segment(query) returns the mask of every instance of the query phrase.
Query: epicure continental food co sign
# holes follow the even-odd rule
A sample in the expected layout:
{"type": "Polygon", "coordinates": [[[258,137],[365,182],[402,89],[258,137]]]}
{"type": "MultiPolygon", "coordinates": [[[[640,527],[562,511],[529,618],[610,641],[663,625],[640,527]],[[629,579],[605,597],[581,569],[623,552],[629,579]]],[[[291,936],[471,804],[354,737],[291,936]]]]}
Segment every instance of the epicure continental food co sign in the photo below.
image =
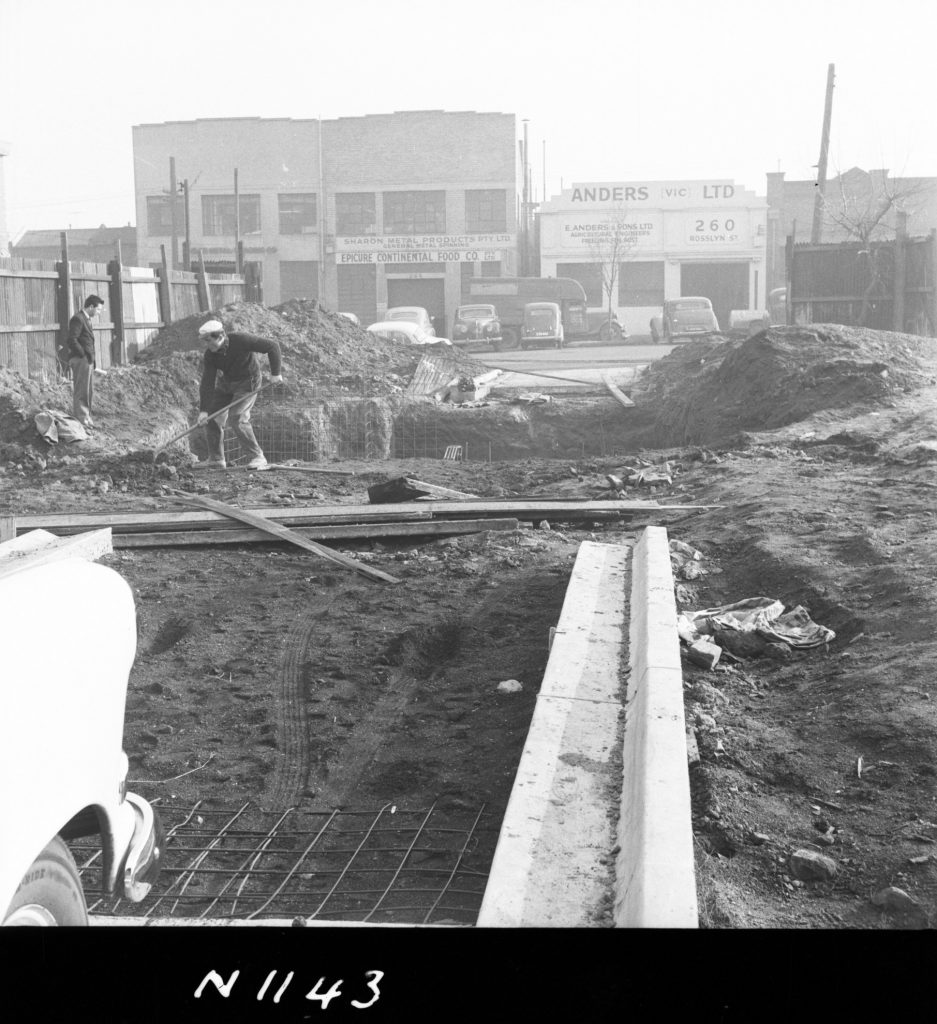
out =
{"type": "Polygon", "coordinates": [[[497,261],[516,248],[516,236],[511,233],[487,234],[379,236],[338,236],[335,241],[336,261],[340,264],[365,263],[404,263],[497,261]]]}

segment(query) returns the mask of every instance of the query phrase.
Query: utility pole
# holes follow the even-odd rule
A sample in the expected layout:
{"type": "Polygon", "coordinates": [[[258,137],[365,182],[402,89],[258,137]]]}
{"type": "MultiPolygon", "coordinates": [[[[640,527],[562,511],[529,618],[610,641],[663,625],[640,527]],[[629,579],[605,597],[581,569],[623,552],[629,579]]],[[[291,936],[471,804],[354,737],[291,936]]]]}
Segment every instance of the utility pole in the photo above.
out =
{"type": "Polygon", "coordinates": [[[184,198],[184,233],[183,256],[183,263],[186,270],[190,270],[191,258],[190,217],[189,192],[189,183],[188,179],[184,179],[182,183],[182,187],[184,198]]]}
{"type": "Polygon", "coordinates": [[[177,190],[176,170],[174,157],[170,157],[170,188],[169,192],[170,198],[171,228],[171,264],[173,269],[177,269],[179,262],[178,239],[177,190]]]}
{"type": "Polygon", "coordinates": [[[529,184],[528,161],[528,119],[523,119],[523,127],[522,165],[523,177],[522,203],[523,245],[522,276],[528,276],[530,259],[529,254],[529,184]]]}
{"type": "Polygon", "coordinates": [[[825,191],[832,105],[834,82],[834,64],[830,63],[828,67],[828,71],[824,115],[819,159],[817,167],[817,176],[811,239],[811,244],[819,244],[821,240],[823,205],[825,191]]]}
{"type": "Polygon", "coordinates": [[[241,274],[240,257],[240,216],[239,199],[238,176],[238,169],[234,168],[234,234],[235,274],[241,274]]]}
{"type": "Polygon", "coordinates": [[[318,307],[322,308],[324,286],[327,221],[327,211],[324,185],[323,164],[322,129],[322,120],[320,115],[317,121],[317,146],[319,190],[319,253],[317,279],[317,294],[316,298],[318,307]]]}

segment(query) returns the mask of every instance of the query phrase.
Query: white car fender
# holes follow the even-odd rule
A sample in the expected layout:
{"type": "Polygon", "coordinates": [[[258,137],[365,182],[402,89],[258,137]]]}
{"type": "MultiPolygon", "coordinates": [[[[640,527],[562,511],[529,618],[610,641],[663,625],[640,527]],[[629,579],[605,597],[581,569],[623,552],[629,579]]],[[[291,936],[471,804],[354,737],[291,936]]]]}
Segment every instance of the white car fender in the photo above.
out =
{"type": "MultiPolygon", "coordinates": [[[[0,820],[4,825],[0,850],[0,914],[7,906],[26,870],[48,841],[77,813],[90,807],[97,812],[106,844],[115,840],[121,850],[134,829],[134,807],[121,801],[127,763],[122,744],[127,682],[136,651],[135,604],[130,586],[116,571],[99,564],[79,559],[69,559],[0,576],[0,820]]],[[[120,864],[112,864],[104,885],[110,889],[120,864]]]]}

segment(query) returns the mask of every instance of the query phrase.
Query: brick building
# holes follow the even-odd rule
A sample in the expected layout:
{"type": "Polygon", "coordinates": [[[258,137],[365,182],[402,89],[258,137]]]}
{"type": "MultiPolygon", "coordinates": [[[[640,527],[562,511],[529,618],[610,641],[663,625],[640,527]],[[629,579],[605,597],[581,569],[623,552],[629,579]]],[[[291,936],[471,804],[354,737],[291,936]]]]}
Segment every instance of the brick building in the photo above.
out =
{"type": "MultiPolygon", "coordinates": [[[[856,167],[827,180],[824,192],[825,198],[821,222],[820,243],[842,242],[854,238],[837,220],[845,217],[852,220],[873,218],[882,204],[895,197],[901,198],[892,204],[877,226],[873,238],[894,238],[897,212],[899,208],[907,215],[907,233],[913,236],[927,235],[937,227],[937,177],[890,177],[887,169],[863,170],[856,167]]],[[[792,235],[797,243],[810,242],[817,186],[814,180],[785,180],[785,172],[768,172],[767,177],[768,228],[767,257],[769,289],[785,285],[785,247],[787,238],[792,235]]]]}
{"type": "MultiPolygon", "coordinates": [[[[121,228],[113,228],[102,225],[97,228],[70,229],[66,231],[70,261],[95,262],[105,264],[116,258],[119,241],[122,263],[133,266],[137,263],[136,229],[131,225],[121,228]]],[[[51,260],[60,260],[62,252],[61,236],[64,229],[37,229],[25,231],[10,248],[10,255],[18,257],[51,260]]]]}
{"type": "Polygon", "coordinates": [[[10,238],[7,217],[5,176],[4,169],[4,158],[10,154],[10,145],[0,139],[0,256],[9,254],[10,238]]]}
{"type": "Polygon", "coordinates": [[[236,232],[246,262],[256,263],[262,276],[264,302],[272,306],[292,298],[319,298],[326,308],[356,313],[365,324],[380,318],[389,305],[424,305],[437,320],[440,335],[461,298],[464,277],[515,272],[517,253],[515,116],[501,113],[410,111],[330,120],[231,118],[139,125],[132,128],[139,259],[144,266],[160,262],[161,245],[171,254],[174,220],[169,187],[171,157],[176,171],[175,236],[180,257],[187,232],[192,260],[200,256],[217,271],[234,270],[236,232]],[[235,171],[239,217],[235,219],[235,171]]]}

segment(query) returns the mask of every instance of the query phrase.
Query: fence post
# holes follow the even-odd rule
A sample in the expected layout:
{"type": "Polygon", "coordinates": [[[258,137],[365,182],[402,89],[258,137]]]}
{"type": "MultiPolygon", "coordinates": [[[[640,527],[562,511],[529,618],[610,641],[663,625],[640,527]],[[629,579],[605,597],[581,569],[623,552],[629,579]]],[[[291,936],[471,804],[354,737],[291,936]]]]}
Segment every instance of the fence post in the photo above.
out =
{"type": "Polygon", "coordinates": [[[116,245],[116,258],[109,264],[110,284],[110,303],[112,311],[112,320],[115,326],[116,337],[112,346],[112,360],[121,366],[128,362],[126,339],[124,307],[122,284],[122,275],[123,271],[121,243],[118,238],[116,245]]]}
{"type": "Polygon", "coordinates": [[[199,251],[197,274],[197,284],[198,298],[200,311],[206,312],[211,310],[211,300],[209,284],[202,251],[199,251]]]}
{"type": "Polygon", "coordinates": [[[165,244],[161,244],[160,298],[161,310],[160,320],[167,326],[174,321],[173,296],[170,265],[167,257],[165,244]]]}
{"type": "MultiPolygon", "coordinates": [[[[60,331],[62,350],[67,352],[67,342],[69,323],[72,315],[73,305],[70,269],[68,251],[67,234],[64,230],[61,234],[61,261],[59,265],[59,287],[60,331]]],[[[63,374],[69,374],[70,368],[66,356],[66,362],[60,363],[63,374]]]]}

